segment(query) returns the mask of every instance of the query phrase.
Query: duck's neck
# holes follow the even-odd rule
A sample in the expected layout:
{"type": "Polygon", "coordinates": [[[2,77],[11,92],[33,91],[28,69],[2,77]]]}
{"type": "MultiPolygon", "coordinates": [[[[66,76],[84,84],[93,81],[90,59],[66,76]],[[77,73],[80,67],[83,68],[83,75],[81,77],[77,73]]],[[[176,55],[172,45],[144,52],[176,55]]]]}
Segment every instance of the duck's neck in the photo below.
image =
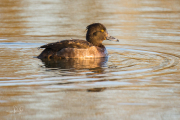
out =
{"type": "Polygon", "coordinates": [[[95,41],[96,42],[92,41],[88,41],[91,43],[95,46],[96,46],[104,48],[104,45],[101,43],[99,43],[95,41]]]}
{"type": "Polygon", "coordinates": [[[102,44],[98,45],[98,47],[104,48],[106,47],[102,44]]]}
{"type": "Polygon", "coordinates": [[[86,36],[86,40],[91,43],[95,46],[102,47],[104,48],[104,46],[101,41],[94,40],[90,37],[87,38],[86,36]]]}

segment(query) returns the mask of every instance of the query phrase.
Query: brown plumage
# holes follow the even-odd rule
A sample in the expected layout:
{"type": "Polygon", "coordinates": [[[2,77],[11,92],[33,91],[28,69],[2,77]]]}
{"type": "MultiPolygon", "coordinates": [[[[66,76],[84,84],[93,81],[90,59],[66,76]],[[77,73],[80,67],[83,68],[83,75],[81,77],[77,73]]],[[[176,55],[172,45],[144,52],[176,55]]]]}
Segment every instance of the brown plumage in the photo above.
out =
{"type": "Polygon", "coordinates": [[[44,58],[51,58],[49,59],[56,58],[85,58],[100,57],[104,57],[108,56],[106,49],[102,44],[103,40],[114,40],[119,41],[110,35],[109,37],[106,29],[105,26],[99,23],[95,23],[88,26],[87,25],[87,29],[86,40],[88,41],[76,39],[70,40],[63,40],[59,42],[51,43],[42,46],[39,48],[45,48],[45,50],[37,57],[41,59],[44,58]]]}

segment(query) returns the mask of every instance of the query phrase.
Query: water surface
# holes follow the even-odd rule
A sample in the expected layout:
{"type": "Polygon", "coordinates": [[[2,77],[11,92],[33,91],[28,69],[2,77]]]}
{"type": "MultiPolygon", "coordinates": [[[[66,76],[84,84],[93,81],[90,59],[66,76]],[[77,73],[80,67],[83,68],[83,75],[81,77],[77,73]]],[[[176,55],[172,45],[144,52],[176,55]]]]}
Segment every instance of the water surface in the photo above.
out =
{"type": "Polygon", "coordinates": [[[0,5],[0,74],[0,120],[16,119],[20,120],[28,119],[47,120],[51,119],[86,120],[98,119],[137,120],[180,120],[180,73],[180,52],[180,4],[179,0],[175,0],[169,1],[165,0],[131,0],[127,2],[126,0],[97,0],[86,1],[80,0],[76,1],[50,0],[1,0],[0,5]],[[73,38],[85,39],[85,29],[87,25],[96,22],[102,23],[107,27],[109,34],[119,39],[119,43],[115,42],[105,41],[103,43],[106,47],[109,54],[108,58],[82,60],[76,59],[43,61],[35,57],[41,53],[42,49],[38,50],[38,47],[47,43],[73,38]]]}

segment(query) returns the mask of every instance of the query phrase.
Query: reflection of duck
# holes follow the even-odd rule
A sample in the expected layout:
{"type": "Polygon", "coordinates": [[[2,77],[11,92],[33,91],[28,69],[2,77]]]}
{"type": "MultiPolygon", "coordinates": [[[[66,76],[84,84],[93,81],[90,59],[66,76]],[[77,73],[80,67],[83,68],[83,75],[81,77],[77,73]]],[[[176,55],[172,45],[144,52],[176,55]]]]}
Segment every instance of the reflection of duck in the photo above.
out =
{"type": "Polygon", "coordinates": [[[50,43],[46,45],[41,46],[40,48],[45,48],[45,50],[37,57],[41,59],[44,58],[85,58],[100,57],[104,57],[108,56],[107,53],[106,49],[104,45],[102,45],[103,40],[112,40],[119,41],[119,40],[111,36],[108,36],[108,33],[105,26],[100,23],[94,23],[88,26],[87,27],[86,41],[77,39],[67,40],[59,41],[61,42],[50,43]]]}
{"type": "Polygon", "coordinates": [[[45,67],[49,68],[53,68],[68,69],[72,68],[79,69],[87,69],[100,68],[104,66],[105,66],[106,63],[108,59],[108,57],[102,57],[104,58],[87,59],[89,58],[85,59],[41,59],[44,64],[45,67]]]}

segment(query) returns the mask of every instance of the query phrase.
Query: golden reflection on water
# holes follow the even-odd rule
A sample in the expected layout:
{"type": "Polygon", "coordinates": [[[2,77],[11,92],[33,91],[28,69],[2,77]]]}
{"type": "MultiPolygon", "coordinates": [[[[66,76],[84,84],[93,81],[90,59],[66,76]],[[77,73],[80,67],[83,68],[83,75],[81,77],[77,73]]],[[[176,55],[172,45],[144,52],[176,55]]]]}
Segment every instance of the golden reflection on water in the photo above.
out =
{"type": "Polygon", "coordinates": [[[82,119],[121,119],[125,120],[134,119],[150,119],[176,120],[180,119],[180,88],[179,90],[180,54],[179,40],[180,32],[180,0],[174,0],[170,1],[164,0],[132,0],[128,1],[111,0],[85,1],[81,0],[77,1],[49,0],[0,0],[0,83],[0,119],[82,119]],[[41,51],[36,49],[43,44],[65,39],[76,38],[85,39],[85,29],[88,24],[98,22],[105,24],[110,35],[114,36],[120,40],[120,44],[106,41],[104,43],[109,53],[109,60],[92,61],[94,60],[84,61],[77,60],[51,61],[42,61],[34,57],[38,55],[41,51]]]}
{"type": "Polygon", "coordinates": [[[103,67],[103,65],[105,65],[108,59],[109,58],[97,58],[95,59],[61,59],[59,60],[55,59],[57,60],[49,59],[41,59],[44,64],[45,67],[49,68],[53,68],[68,69],[74,68],[77,69],[90,69],[94,68],[103,67]]]}

